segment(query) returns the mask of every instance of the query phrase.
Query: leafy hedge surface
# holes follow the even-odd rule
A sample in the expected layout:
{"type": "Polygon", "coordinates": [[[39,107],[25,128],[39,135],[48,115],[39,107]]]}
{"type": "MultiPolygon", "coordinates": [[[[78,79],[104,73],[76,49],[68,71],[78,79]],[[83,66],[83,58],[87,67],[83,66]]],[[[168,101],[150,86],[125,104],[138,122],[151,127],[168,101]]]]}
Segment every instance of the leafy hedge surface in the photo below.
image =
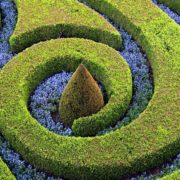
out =
{"type": "Polygon", "coordinates": [[[17,5],[18,13],[18,19],[16,27],[14,33],[10,39],[10,43],[13,51],[17,52],[21,51],[25,48],[35,43],[45,40],[61,37],[81,37],[94,40],[100,42],[107,44],[117,49],[120,47],[122,41],[120,35],[116,29],[112,26],[102,17],[97,13],[88,8],[82,4],[75,0],[71,1],[69,0],[47,1],[49,0],[15,0],[17,5]]]}
{"type": "Polygon", "coordinates": [[[180,14],[180,0],[160,0],[158,1],[166,5],[171,8],[171,9],[175,11],[179,14],[180,14]]]}
{"type": "Polygon", "coordinates": [[[60,118],[64,123],[69,125],[71,127],[75,119],[76,119],[94,114],[95,114],[103,108],[105,104],[103,95],[102,90],[99,86],[98,84],[86,67],[82,64],[80,64],[76,70],[68,83],[65,88],[61,96],[59,103],[59,110],[60,118]]]}
{"type": "MultiPolygon", "coordinates": [[[[82,138],[68,138],[51,133],[32,118],[27,109],[27,104],[30,94],[39,82],[44,79],[44,78],[64,69],[67,71],[74,71],[80,63],[83,63],[90,71],[105,87],[109,101],[104,108],[96,114],[89,117],[83,121],[90,121],[95,124],[86,124],[88,125],[88,127],[84,127],[87,132],[90,128],[92,130],[91,126],[98,123],[97,128],[103,128],[104,125],[108,126],[125,111],[131,99],[132,91],[132,82],[130,70],[126,62],[121,57],[118,52],[107,46],[102,44],[87,40],[79,39],[64,39],[60,40],[53,40],[38,44],[26,50],[18,55],[7,64],[1,72],[0,80],[1,101],[0,108],[1,106],[0,126],[3,134],[17,151],[21,153],[23,157],[42,169],[46,168],[46,165],[42,162],[45,160],[51,167],[47,167],[47,171],[56,170],[58,174],[60,169],[61,175],[66,175],[71,168],[70,167],[66,170],[67,163],[71,163],[69,157],[65,152],[70,149],[75,145],[82,147],[81,140],[86,140],[82,138]],[[50,163],[52,157],[54,162],[50,163]],[[64,148],[67,144],[70,147],[64,148]],[[53,164],[57,167],[54,170],[53,164]],[[49,147],[53,147],[50,151],[49,147]],[[38,156],[42,156],[43,160],[38,156]],[[55,152],[51,152],[52,149],[55,152]],[[68,157],[68,159],[62,157],[68,157]],[[57,166],[54,164],[58,163],[57,166]]],[[[70,156],[74,156],[72,152],[69,152],[70,156]]],[[[86,138],[88,142],[90,139],[86,138]]]]}
{"type": "Polygon", "coordinates": [[[0,156],[0,179],[3,180],[7,179],[8,180],[15,180],[16,179],[7,166],[2,160],[0,156]]]}
{"type": "MultiPolygon", "coordinates": [[[[104,86],[106,90],[109,101],[99,112],[90,116],[80,118],[74,121],[72,129],[76,135],[87,136],[91,136],[96,134],[100,131],[116,123],[126,110],[130,102],[132,94],[132,82],[131,73],[129,67],[126,62],[121,60],[119,57],[119,53],[114,50],[108,48],[104,45],[100,45],[92,42],[83,40],[73,39],[66,40],[62,41],[58,44],[59,41],[53,41],[37,47],[33,48],[32,54],[24,53],[18,59],[31,59],[31,56],[35,56],[39,53],[38,61],[42,60],[44,64],[42,66],[46,63],[51,65],[45,67],[51,70],[47,70],[41,73],[42,70],[37,71],[36,79],[43,80],[46,73],[46,77],[53,74],[57,72],[57,68],[51,68],[51,66],[55,66],[50,61],[53,57],[57,59],[56,56],[66,60],[59,62],[63,64],[58,65],[59,70],[68,70],[73,71],[77,68],[80,63],[85,61],[84,65],[87,64],[87,68],[94,73],[94,77],[98,79],[104,86]],[[91,62],[92,60],[91,66],[86,62],[87,60],[91,62]],[[41,48],[41,50],[35,51],[34,48],[41,48]],[[77,51],[79,51],[79,56],[76,56],[77,51]],[[63,55],[67,52],[66,59],[63,55]],[[88,59],[83,61],[83,57],[88,59]],[[113,59],[117,60],[114,63],[113,59]],[[88,54],[91,52],[91,56],[88,54]],[[66,66],[67,62],[69,65],[66,66]],[[62,48],[60,47],[62,43],[62,48]],[[45,53],[45,56],[42,55],[45,53]],[[51,50],[50,52],[49,47],[51,50]]],[[[24,78],[28,69],[21,70],[22,68],[19,69],[22,71],[22,78],[24,78]]],[[[33,88],[34,83],[38,83],[41,81],[35,82],[38,80],[32,80],[31,84],[29,88],[33,88]]],[[[6,83],[11,84],[12,78],[6,83]]],[[[19,77],[14,78],[17,79],[19,84],[19,77]]],[[[19,74],[15,70],[14,74],[19,74]]],[[[5,92],[6,90],[2,88],[2,91],[5,92]]],[[[31,62],[30,66],[33,66],[33,63],[31,62]]],[[[33,75],[36,72],[32,72],[33,75]]],[[[26,83],[25,81],[20,83],[26,83]]],[[[17,85],[14,84],[15,88],[17,85]]]]}
{"type": "MultiPolygon", "coordinates": [[[[10,142],[15,149],[22,154],[25,159],[29,161],[37,167],[55,175],[59,175],[74,179],[119,179],[127,175],[143,171],[159,164],[178,153],[180,146],[180,138],[179,103],[178,99],[180,92],[179,71],[180,65],[179,58],[180,30],[179,26],[175,23],[148,0],[130,0],[92,1],[88,0],[90,4],[106,14],[117,23],[124,26],[134,37],[141,45],[147,54],[153,69],[155,88],[155,93],[148,107],[137,119],[127,126],[107,135],[99,137],[87,138],[64,137],[51,133],[41,126],[31,118],[25,106],[25,103],[30,92],[29,85],[36,86],[31,81],[25,84],[21,83],[18,87],[10,88],[4,86],[14,86],[6,81],[8,72],[14,71],[18,71],[16,75],[12,73],[10,79],[18,82],[17,75],[21,78],[21,73],[19,63],[26,64],[24,59],[13,61],[6,66],[2,72],[0,82],[4,84],[0,86],[0,92],[3,92],[1,105],[6,102],[8,113],[1,107],[1,115],[0,128],[3,134],[10,142]],[[1,88],[6,88],[14,93],[14,89],[23,87],[28,93],[18,91],[26,98],[21,101],[15,101],[19,98],[17,94],[12,103],[11,94],[5,94],[8,93],[1,88]],[[9,114],[18,114],[14,119],[8,118],[9,114]],[[22,109],[12,109],[12,106],[16,107],[18,103],[22,109]],[[26,110],[26,114],[21,112],[26,110]]],[[[47,68],[41,69],[40,67],[36,69],[32,63],[27,80],[29,80],[33,77],[37,76],[37,84],[40,79],[37,75],[47,74],[47,68]],[[34,71],[34,75],[30,73],[34,71]]],[[[23,52],[26,53],[38,63],[38,55],[29,55],[27,50],[23,52]]],[[[43,56],[49,56],[45,52],[41,52],[43,56]]]]}
{"type": "Polygon", "coordinates": [[[180,170],[176,170],[176,171],[169,175],[167,175],[164,177],[159,180],[179,180],[180,174],[180,170]]]}

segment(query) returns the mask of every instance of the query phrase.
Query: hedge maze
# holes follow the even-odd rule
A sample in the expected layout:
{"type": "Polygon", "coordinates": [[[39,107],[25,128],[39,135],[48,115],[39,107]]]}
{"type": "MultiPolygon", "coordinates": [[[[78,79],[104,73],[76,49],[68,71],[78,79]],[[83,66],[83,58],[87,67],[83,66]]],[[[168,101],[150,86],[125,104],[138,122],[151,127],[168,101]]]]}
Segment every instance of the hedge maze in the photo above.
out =
{"type": "MultiPolygon", "coordinates": [[[[123,179],[130,178],[138,174],[161,165],[176,157],[180,152],[180,47],[180,28],[178,24],[150,0],[85,0],[81,1],[73,0],[15,0],[14,5],[17,9],[17,22],[14,30],[9,39],[10,48],[16,55],[0,70],[0,133],[11,149],[20,155],[21,159],[30,164],[38,171],[42,171],[46,175],[30,177],[36,179],[45,179],[49,176],[71,179],[123,179]],[[100,85],[107,103],[97,113],[74,120],[69,136],[51,130],[37,120],[30,106],[33,94],[41,88],[45,91],[45,83],[54,85],[55,81],[46,80],[63,71],[69,73],[75,72],[80,64],[84,64],[93,77],[100,85]],[[134,110],[130,115],[135,114],[133,119],[124,124],[117,126],[123,118],[127,119],[130,105],[135,103],[138,113],[134,110]],[[144,108],[138,109],[140,102],[135,100],[137,96],[143,101],[144,95],[137,95],[139,89],[148,96],[144,101],[144,108]],[[121,27],[128,33],[132,35],[132,40],[127,40],[125,35],[119,33],[121,27]],[[143,66],[142,73],[137,76],[137,72],[133,65],[137,59],[137,67],[143,66]],[[147,63],[140,60],[135,42],[142,53],[142,58],[147,59],[147,63]],[[143,84],[146,79],[153,85],[152,95],[148,95],[151,86],[147,83],[143,84]],[[132,64],[127,60],[128,56],[133,59],[132,64]],[[107,133],[97,134],[108,129],[107,133]]],[[[0,179],[16,179],[31,178],[27,175],[18,176],[17,170],[7,163],[8,158],[4,158],[0,138],[0,179]]],[[[180,176],[179,166],[177,162],[177,168],[172,172],[162,177],[163,180],[176,179],[180,176]]],[[[180,6],[178,1],[165,1],[159,1],[174,10],[178,15],[180,6]]],[[[49,115],[56,114],[56,107],[58,103],[55,97],[53,103],[55,109],[49,115]]],[[[41,110],[37,110],[38,117],[47,119],[41,110]]],[[[62,93],[67,80],[62,77],[62,93]]],[[[44,96],[42,92],[42,97],[35,98],[44,103],[44,96]]],[[[37,103],[34,107],[38,109],[42,105],[37,103]]],[[[2,29],[3,27],[3,17],[2,15],[2,29]]],[[[51,123],[46,120],[46,124],[51,123]]],[[[59,126],[64,126],[62,122],[59,126]]]]}

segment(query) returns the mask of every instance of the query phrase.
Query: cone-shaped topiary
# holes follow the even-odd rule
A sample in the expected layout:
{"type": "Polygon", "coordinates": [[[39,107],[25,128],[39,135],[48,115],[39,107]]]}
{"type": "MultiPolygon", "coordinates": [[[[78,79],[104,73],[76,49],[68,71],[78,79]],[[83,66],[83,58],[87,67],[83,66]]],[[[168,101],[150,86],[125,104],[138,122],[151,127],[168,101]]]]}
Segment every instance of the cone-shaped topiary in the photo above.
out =
{"type": "Polygon", "coordinates": [[[72,126],[74,120],[80,117],[88,116],[97,112],[104,106],[104,102],[102,93],[98,85],[89,72],[83,64],[80,64],[79,66],[68,83],[61,97],[59,107],[60,116],[62,121],[67,125],[72,126]]]}

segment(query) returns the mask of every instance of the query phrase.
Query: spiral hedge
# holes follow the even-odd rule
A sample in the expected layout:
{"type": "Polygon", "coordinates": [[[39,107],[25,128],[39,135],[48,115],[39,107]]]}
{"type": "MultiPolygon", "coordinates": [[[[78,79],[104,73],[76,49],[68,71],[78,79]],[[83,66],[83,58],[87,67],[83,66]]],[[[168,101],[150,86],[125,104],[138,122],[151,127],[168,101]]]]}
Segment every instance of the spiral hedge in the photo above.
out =
{"type": "MultiPolygon", "coordinates": [[[[127,64],[125,61],[120,60],[118,53],[102,46],[103,45],[96,44],[86,40],[74,39],[66,39],[59,41],[50,41],[35,47],[31,50],[26,53],[24,51],[21,57],[17,56],[18,61],[20,61],[19,59],[32,61],[29,66],[33,66],[36,70],[31,72],[31,74],[25,74],[30,71],[29,68],[23,68],[20,64],[22,73],[20,77],[24,78],[32,74],[36,74],[35,79],[30,79],[31,84],[29,85],[31,86],[26,88],[30,89],[31,87],[30,93],[35,88],[40,81],[54,73],[56,73],[61,70],[74,71],[81,62],[86,65],[91,72],[104,86],[106,90],[108,98],[108,102],[104,108],[96,114],[89,116],[77,119],[73,124],[73,129],[76,134],[81,136],[88,135],[93,135],[97,134],[97,132],[106,128],[117,121],[119,118],[125,111],[131,99],[132,91],[131,73],[127,64]],[[38,70],[34,61],[34,55],[38,63],[39,68],[38,70]],[[45,72],[44,70],[45,68],[50,69],[49,74],[47,69],[45,72]],[[60,61],[59,64],[54,60],[60,61]],[[44,73],[43,72],[41,76],[41,71],[44,71],[44,73]],[[39,49],[37,51],[33,49],[39,49]],[[37,71],[39,75],[37,77],[37,71]],[[43,75],[46,73],[46,76],[43,75]]],[[[12,72],[11,75],[8,79],[7,75],[2,75],[3,81],[5,81],[9,84],[15,83],[14,79],[18,80],[17,84],[12,85],[15,87],[18,86],[18,83],[24,84],[29,83],[24,81],[26,80],[21,80],[19,76],[12,79],[12,72]],[[7,76],[7,81],[3,79],[7,76]]],[[[9,95],[2,95],[6,98],[11,96],[12,92],[7,92],[2,86],[2,92],[6,91],[9,95]]],[[[15,107],[12,107],[12,111],[16,113],[15,107]]],[[[13,73],[18,76],[18,70],[13,73]]],[[[30,94],[24,98],[29,99],[30,94]]],[[[15,60],[11,61],[15,63],[15,60]]],[[[26,95],[29,92],[25,92],[26,95]]],[[[14,95],[18,93],[17,91],[14,95]]],[[[15,70],[15,67],[12,68],[15,70]]],[[[3,87],[7,87],[6,85],[3,87]]]]}
{"type": "MultiPolygon", "coordinates": [[[[108,126],[118,117],[124,113],[130,101],[132,92],[130,71],[126,63],[116,51],[106,45],[100,44],[105,43],[115,48],[120,47],[121,39],[116,30],[91,10],[76,1],[58,1],[55,7],[55,1],[25,1],[16,0],[19,15],[15,31],[10,40],[11,46],[14,51],[18,52],[37,42],[59,37],[59,32],[64,37],[74,36],[92,39],[101,43],[75,38],[52,40],[36,44],[20,53],[7,64],[0,73],[0,130],[2,134],[16,151],[20,153],[25,160],[38,168],[56,176],[72,179],[120,179],[146,170],[161,164],[178,153],[180,148],[180,122],[179,117],[180,77],[179,73],[180,67],[180,27],[157,7],[148,0],[121,0],[103,0],[99,1],[91,0],[85,0],[89,5],[107,16],[117,24],[123,26],[139,43],[148,56],[153,72],[155,91],[153,97],[145,111],[135,120],[128,125],[106,135],[91,137],[67,137],[55,134],[40,125],[30,114],[27,107],[29,97],[34,88],[45,78],[61,70],[74,71],[78,64],[83,62],[97,79],[105,86],[109,100],[104,109],[96,114],[86,118],[85,122],[83,117],[76,121],[77,132],[84,133],[108,126]],[[62,12],[61,8],[68,9],[69,13],[63,11],[65,17],[69,17],[66,23],[61,16],[55,19],[52,12],[62,12]],[[39,13],[38,4],[42,9],[41,13],[36,20],[32,21],[34,16],[39,13]],[[70,14],[79,12],[75,20],[70,14]],[[93,15],[95,21],[88,21],[93,15]],[[29,14],[30,8],[35,13],[29,14]],[[79,11],[81,7],[83,12],[79,11]]],[[[0,161],[0,170],[8,171],[4,163],[0,161]]],[[[167,178],[173,178],[178,176],[179,170],[167,178]]],[[[10,178],[14,176],[9,174],[10,178]]]]}

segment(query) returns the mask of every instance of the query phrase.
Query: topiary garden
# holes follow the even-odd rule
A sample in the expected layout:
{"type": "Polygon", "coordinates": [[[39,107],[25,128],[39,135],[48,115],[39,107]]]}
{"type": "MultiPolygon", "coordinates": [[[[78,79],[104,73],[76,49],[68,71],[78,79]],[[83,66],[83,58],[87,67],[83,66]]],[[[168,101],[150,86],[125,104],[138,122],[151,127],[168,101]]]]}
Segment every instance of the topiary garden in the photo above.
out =
{"type": "Polygon", "coordinates": [[[0,0],[0,179],[11,180],[15,179],[22,180],[26,179],[59,180],[71,179],[130,180],[147,179],[178,180],[180,176],[180,76],[180,0],[100,0],[0,0]]]}

